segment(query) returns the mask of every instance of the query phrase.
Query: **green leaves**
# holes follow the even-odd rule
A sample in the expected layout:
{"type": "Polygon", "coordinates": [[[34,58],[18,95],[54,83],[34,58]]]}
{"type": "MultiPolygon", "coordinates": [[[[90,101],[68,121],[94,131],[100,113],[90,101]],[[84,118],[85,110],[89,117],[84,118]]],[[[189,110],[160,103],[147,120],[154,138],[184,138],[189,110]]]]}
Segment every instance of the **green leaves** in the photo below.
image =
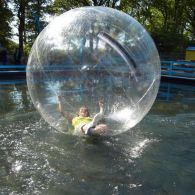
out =
{"type": "Polygon", "coordinates": [[[0,44],[5,45],[3,46],[7,47],[9,38],[11,38],[11,34],[12,35],[10,23],[13,17],[13,15],[6,1],[1,0],[0,3],[0,17],[1,15],[0,20],[0,44]]]}
{"type": "Polygon", "coordinates": [[[59,15],[64,12],[77,7],[86,6],[107,6],[124,11],[126,13],[136,18],[149,32],[155,40],[160,51],[173,51],[184,50],[187,44],[195,40],[195,0],[121,0],[52,0],[0,0],[0,43],[8,46],[8,41],[13,35],[11,23],[13,19],[17,20],[17,26],[20,38],[20,42],[19,44],[23,51],[23,45],[28,45],[28,49],[30,47],[39,33],[47,24],[47,17],[50,16],[59,15]]]}

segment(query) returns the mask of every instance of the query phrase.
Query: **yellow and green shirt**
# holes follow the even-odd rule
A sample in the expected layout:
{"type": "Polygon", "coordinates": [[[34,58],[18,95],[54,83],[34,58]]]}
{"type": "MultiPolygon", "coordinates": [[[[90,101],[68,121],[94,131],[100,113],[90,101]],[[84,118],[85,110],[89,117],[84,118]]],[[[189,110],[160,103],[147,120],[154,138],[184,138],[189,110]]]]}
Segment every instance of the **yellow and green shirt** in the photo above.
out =
{"type": "Polygon", "coordinates": [[[90,117],[83,117],[77,116],[79,117],[74,117],[72,121],[72,125],[76,130],[76,127],[80,126],[82,124],[86,124],[92,121],[92,118],[90,117]]]}

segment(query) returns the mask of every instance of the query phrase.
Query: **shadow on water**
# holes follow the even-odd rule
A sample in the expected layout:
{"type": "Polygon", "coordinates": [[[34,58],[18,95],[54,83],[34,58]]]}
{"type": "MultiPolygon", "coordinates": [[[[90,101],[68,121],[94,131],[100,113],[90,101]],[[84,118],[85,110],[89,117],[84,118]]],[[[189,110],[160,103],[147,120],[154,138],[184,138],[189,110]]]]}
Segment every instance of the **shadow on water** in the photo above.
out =
{"type": "Polygon", "coordinates": [[[34,110],[27,91],[26,85],[3,85],[0,90],[5,96],[1,100],[0,129],[0,194],[111,194],[191,194],[195,193],[194,187],[195,171],[195,147],[194,134],[195,124],[194,89],[186,87],[176,86],[169,87],[170,100],[163,93],[168,89],[162,85],[159,93],[158,98],[149,114],[135,127],[129,131],[114,137],[101,137],[97,138],[87,137],[77,137],[57,132],[43,121],[38,113],[34,110]],[[2,109],[5,102],[9,110],[2,109]],[[20,95],[12,96],[13,92],[20,95]]]}

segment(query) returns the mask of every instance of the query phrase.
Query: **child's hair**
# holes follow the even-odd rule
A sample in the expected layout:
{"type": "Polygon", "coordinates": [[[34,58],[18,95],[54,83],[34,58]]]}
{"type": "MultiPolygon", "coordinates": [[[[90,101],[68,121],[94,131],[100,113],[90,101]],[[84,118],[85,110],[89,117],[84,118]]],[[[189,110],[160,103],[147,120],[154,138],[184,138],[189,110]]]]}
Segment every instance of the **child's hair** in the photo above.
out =
{"type": "Polygon", "coordinates": [[[79,116],[79,112],[81,108],[86,108],[87,110],[87,117],[91,116],[90,115],[89,111],[87,106],[84,105],[80,107],[78,113],[77,111],[77,116],[79,116]]]}

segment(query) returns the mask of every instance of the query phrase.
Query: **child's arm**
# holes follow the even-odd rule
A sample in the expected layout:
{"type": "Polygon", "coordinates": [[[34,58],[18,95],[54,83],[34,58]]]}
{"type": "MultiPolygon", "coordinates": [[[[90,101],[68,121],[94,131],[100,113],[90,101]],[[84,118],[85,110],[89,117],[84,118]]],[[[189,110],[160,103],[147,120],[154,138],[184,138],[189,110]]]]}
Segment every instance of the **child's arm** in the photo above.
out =
{"type": "Polygon", "coordinates": [[[100,113],[103,114],[104,112],[104,102],[103,101],[99,101],[99,103],[100,113]]]}
{"type": "Polygon", "coordinates": [[[65,112],[63,103],[62,102],[63,97],[62,96],[58,96],[59,106],[59,110],[62,116],[64,116],[68,121],[68,122],[72,123],[73,116],[68,112],[65,112]]]}

